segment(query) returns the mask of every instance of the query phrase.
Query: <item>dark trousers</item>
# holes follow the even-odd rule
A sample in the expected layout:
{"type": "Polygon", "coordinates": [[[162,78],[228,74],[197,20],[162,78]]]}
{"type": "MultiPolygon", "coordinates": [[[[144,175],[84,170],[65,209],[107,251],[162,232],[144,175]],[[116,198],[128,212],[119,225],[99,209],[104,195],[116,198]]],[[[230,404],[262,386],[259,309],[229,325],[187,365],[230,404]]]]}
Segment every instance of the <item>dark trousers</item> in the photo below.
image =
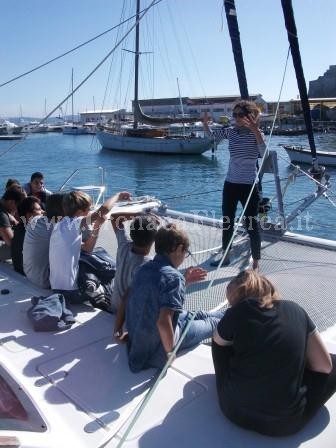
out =
{"type": "MultiPolygon", "coordinates": [[[[236,184],[225,181],[223,189],[222,209],[223,217],[222,247],[225,250],[231,240],[234,228],[234,224],[238,201],[244,207],[246,203],[251,189],[251,185],[245,184],[236,184]]],[[[257,186],[255,186],[245,212],[244,223],[250,238],[252,258],[259,261],[260,255],[261,241],[258,217],[259,195],[257,186]]]]}
{"type": "Polygon", "coordinates": [[[290,419],[278,421],[252,421],[235,407],[234,411],[227,402],[223,393],[225,380],[230,370],[229,363],[233,353],[232,347],[222,347],[212,341],[212,354],[216,378],[217,391],[221,409],[226,416],[235,423],[247,429],[251,429],[266,435],[273,436],[285,436],[293,434],[303,428],[336,391],[336,355],[331,354],[333,368],[329,374],[320,373],[305,369],[302,385],[306,386],[306,403],[303,415],[290,419]]]}

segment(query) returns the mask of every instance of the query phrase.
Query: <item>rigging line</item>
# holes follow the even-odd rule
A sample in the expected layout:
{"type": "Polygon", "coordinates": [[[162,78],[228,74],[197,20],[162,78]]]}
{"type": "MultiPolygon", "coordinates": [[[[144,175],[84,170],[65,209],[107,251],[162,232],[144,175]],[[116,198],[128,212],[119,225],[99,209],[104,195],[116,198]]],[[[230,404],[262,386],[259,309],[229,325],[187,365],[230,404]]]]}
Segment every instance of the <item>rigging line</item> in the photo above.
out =
{"type": "Polygon", "coordinates": [[[325,195],[325,197],[336,209],[336,203],[332,200],[330,199],[328,195],[325,195]]]}
{"type": "Polygon", "coordinates": [[[163,38],[157,40],[159,52],[159,55],[163,66],[164,66],[165,70],[165,74],[167,78],[167,80],[171,85],[171,91],[173,92],[175,88],[175,76],[173,75],[172,68],[171,68],[173,64],[171,63],[167,46],[167,42],[165,32],[164,22],[162,18],[161,14],[159,10],[157,10],[157,13],[160,24],[160,29],[162,37],[163,38]],[[163,56],[164,52],[165,54],[165,59],[163,56]],[[163,51],[159,51],[163,48],[163,51]],[[161,41],[162,39],[162,44],[161,45],[161,41]]]}
{"type": "Polygon", "coordinates": [[[305,195],[304,197],[299,199],[292,202],[287,203],[283,204],[287,207],[289,207],[295,204],[303,201],[306,197],[305,195]]]}
{"type": "Polygon", "coordinates": [[[278,157],[290,164],[292,166],[299,170],[300,172],[311,180],[315,183],[320,187],[322,187],[328,191],[335,196],[336,194],[331,188],[323,184],[317,180],[312,176],[302,169],[301,169],[299,165],[296,165],[290,161],[286,158],[278,154],[278,157]]]}
{"type": "Polygon", "coordinates": [[[22,141],[26,139],[29,134],[28,132],[24,137],[13,144],[6,150],[1,153],[0,154],[0,158],[6,154],[10,151],[15,147],[22,143],[22,141]]]}
{"type": "MultiPolygon", "coordinates": [[[[187,43],[189,51],[191,55],[192,61],[194,65],[199,83],[204,97],[205,98],[207,97],[202,80],[200,74],[199,68],[198,66],[196,57],[191,45],[189,37],[185,24],[186,23],[184,20],[180,20],[180,26],[183,28],[187,43]]],[[[177,9],[177,4],[175,1],[175,9],[177,9]]],[[[179,17],[181,17],[181,14],[179,14],[179,17]]]]}
{"type": "Polygon", "coordinates": [[[182,50],[181,43],[178,30],[177,29],[173,14],[170,7],[169,2],[167,2],[168,15],[169,15],[171,25],[173,32],[174,37],[177,44],[178,53],[185,73],[192,91],[195,91],[195,88],[193,84],[192,79],[190,75],[190,69],[189,71],[188,66],[186,63],[186,59],[183,55],[182,50]]]}
{"type": "MultiPolygon", "coordinates": [[[[112,68],[114,60],[115,53],[113,53],[110,63],[110,65],[107,78],[106,85],[103,98],[101,105],[101,112],[104,108],[106,99],[111,76],[112,68]]],[[[120,16],[120,23],[123,23],[122,20],[124,16],[125,10],[125,0],[124,0],[120,16]]],[[[116,42],[118,41],[121,28],[119,26],[115,41],[116,42]]]]}
{"type": "MultiPolygon", "coordinates": [[[[169,367],[172,363],[189,329],[195,318],[196,314],[197,313],[193,312],[191,318],[186,326],[165,365],[162,369],[156,381],[146,394],[144,398],[121,438],[117,446],[117,448],[121,447],[144,409],[154,393],[161,380],[166,374],[169,367]]],[[[224,252],[222,260],[224,259],[227,254],[235,236],[236,236],[238,226],[242,224],[243,218],[254,189],[257,183],[257,180],[262,168],[264,160],[269,148],[272,134],[275,124],[277,115],[279,108],[282,91],[289,58],[289,51],[288,49],[284,72],[280,89],[276,111],[267,145],[258,170],[244,207],[237,223],[237,227],[234,230],[231,239],[224,252]]],[[[213,276],[205,290],[204,296],[198,308],[199,311],[208,297],[209,291],[216,279],[216,275],[213,276]]],[[[214,273],[218,273],[221,265],[220,263],[214,273]]]]}
{"type": "MultiPolygon", "coordinates": [[[[38,66],[30,70],[12,78],[5,82],[0,84],[0,88],[13,82],[51,63],[65,56],[86,45],[117,28],[127,22],[135,18],[137,14],[130,17],[123,22],[118,24],[94,37],[83,43],[78,45],[70,50],[67,51],[58,56],[57,56],[46,62],[41,64],[38,66]]],[[[155,0],[152,6],[161,2],[163,0],[155,0]]],[[[145,11],[146,14],[148,8],[144,8],[141,12],[142,13],[145,11]]]]}
{"type": "MultiPolygon", "coordinates": [[[[109,57],[121,44],[136,26],[141,20],[144,16],[151,8],[152,6],[163,0],[153,0],[148,7],[144,9],[142,15],[140,15],[139,20],[134,23],[132,27],[128,31],[119,41],[112,49],[99,63],[72,91],[68,96],[64,99],[35,126],[37,127],[46,122],[46,120],[66,102],[75,92],[79,90],[82,85],[101,67],[109,57]]],[[[8,152],[8,150],[0,155],[1,157],[8,152]]]]}
{"type": "Polygon", "coordinates": [[[215,192],[220,192],[223,190],[221,189],[216,189],[214,190],[210,190],[205,192],[187,193],[182,195],[170,197],[163,197],[162,200],[170,200],[183,198],[190,197],[196,195],[203,195],[215,192]]]}

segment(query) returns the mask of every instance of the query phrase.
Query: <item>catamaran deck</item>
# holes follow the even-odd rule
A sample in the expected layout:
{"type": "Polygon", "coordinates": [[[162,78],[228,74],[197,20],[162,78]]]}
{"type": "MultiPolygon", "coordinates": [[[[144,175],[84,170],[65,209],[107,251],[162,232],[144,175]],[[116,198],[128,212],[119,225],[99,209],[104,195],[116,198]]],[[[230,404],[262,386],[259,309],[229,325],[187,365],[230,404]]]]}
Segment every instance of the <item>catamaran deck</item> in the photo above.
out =
{"type": "MultiPolygon", "coordinates": [[[[41,295],[47,293],[32,286],[26,279],[12,271],[8,265],[0,264],[0,289],[8,288],[9,294],[0,296],[0,362],[37,404],[44,422],[40,432],[15,431],[0,431],[0,439],[5,435],[15,435],[25,447],[83,447],[117,446],[131,416],[143,399],[155,376],[154,369],[133,375],[127,367],[126,346],[116,344],[113,338],[113,315],[84,306],[75,307],[76,323],[70,330],[59,333],[34,333],[26,314],[32,295],[41,295]]],[[[217,402],[210,346],[203,345],[177,358],[160,384],[123,446],[152,448],[173,446],[225,448],[263,448],[276,447],[335,448],[336,395],[332,398],[305,429],[294,436],[276,439],[262,436],[239,428],[228,421],[222,414],[217,402]]],[[[263,241],[261,269],[278,287],[283,298],[296,301],[306,309],[318,326],[331,351],[336,353],[336,299],[334,278],[336,265],[336,244],[331,242],[323,247],[314,247],[300,243],[292,235],[285,241],[263,241]]],[[[211,309],[225,304],[225,285],[248,261],[248,241],[243,238],[234,250],[236,255],[228,268],[210,268],[209,263],[214,249],[220,245],[221,237],[220,229],[183,221],[191,238],[191,251],[195,254],[186,260],[184,268],[197,262],[209,270],[208,280],[190,287],[186,302],[188,309],[211,309]],[[214,284],[207,290],[210,280],[214,284]]],[[[116,243],[111,226],[107,222],[97,243],[115,255],[116,243]]],[[[22,390],[17,388],[16,393],[21,396],[22,390]]]]}

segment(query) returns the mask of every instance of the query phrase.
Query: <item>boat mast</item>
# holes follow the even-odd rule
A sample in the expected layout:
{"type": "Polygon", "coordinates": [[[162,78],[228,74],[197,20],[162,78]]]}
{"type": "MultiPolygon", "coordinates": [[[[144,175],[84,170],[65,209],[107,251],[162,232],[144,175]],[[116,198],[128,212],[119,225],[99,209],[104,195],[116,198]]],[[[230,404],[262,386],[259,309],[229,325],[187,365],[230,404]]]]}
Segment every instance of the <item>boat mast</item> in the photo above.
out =
{"type": "Polygon", "coordinates": [[[236,69],[238,80],[241,98],[244,100],[248,100],[249,96],[244,63],[241,44],[240,39],[240,34],[238,25],[237,16],[235,5],[235,0],[223,0],[226,14],[227,21],[232,47],[236,69]]]}
{"type": "MultiPolygon", "coordinates": [[[[140,0],[137,0],[136,11],[136,16],[135,21],[136,19],[135,46],[135,76],[134,97],[134,105],[138,103],[138,92],[139,64],[139,30],[140,4],[140,0]]],[[[138,122],[136,116],[136,114],[134,114],[134,121],[133,128],[136,129],[138,128],[138,122]]]]}
{"type": "Polygon", "coordinates": [[[312,124],[310,108],[308,98],[306,83],[303,70],[296,27],[292,4],[292,0],[281,0],[282,7],[287,31],[288,39],[292,55],[293,63],[296,75],[304,117],[310,148],[312,155],[312,162],[314,170],[318,168],[318,162],[312,124]]]}
{"type": "Polygon", "coordinates": [[[72,106],[72,126],[74,123],[74,109],[73,92],[73,68],[72,68],[71,85],[71,90],[72,94],[71,96],[72,106]]]}

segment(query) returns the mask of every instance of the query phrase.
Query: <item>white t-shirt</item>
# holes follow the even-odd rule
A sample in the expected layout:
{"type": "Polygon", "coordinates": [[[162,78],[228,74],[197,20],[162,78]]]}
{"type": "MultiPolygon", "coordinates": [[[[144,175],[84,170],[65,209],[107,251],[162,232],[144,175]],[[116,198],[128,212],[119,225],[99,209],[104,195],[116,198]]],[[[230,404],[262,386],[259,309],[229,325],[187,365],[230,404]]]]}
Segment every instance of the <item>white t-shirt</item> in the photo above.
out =
{"type": "Polygon", "coordinates": [[[82,239],[81,227],[82,217],[68,218],[70,217],[64,217],[60,222],[56,224],[52,232],[50,240],[49,256],[50,272],[50,284],[52,289],[69,290],[74,290],[78,289],[77,280],[82,239]]]}

